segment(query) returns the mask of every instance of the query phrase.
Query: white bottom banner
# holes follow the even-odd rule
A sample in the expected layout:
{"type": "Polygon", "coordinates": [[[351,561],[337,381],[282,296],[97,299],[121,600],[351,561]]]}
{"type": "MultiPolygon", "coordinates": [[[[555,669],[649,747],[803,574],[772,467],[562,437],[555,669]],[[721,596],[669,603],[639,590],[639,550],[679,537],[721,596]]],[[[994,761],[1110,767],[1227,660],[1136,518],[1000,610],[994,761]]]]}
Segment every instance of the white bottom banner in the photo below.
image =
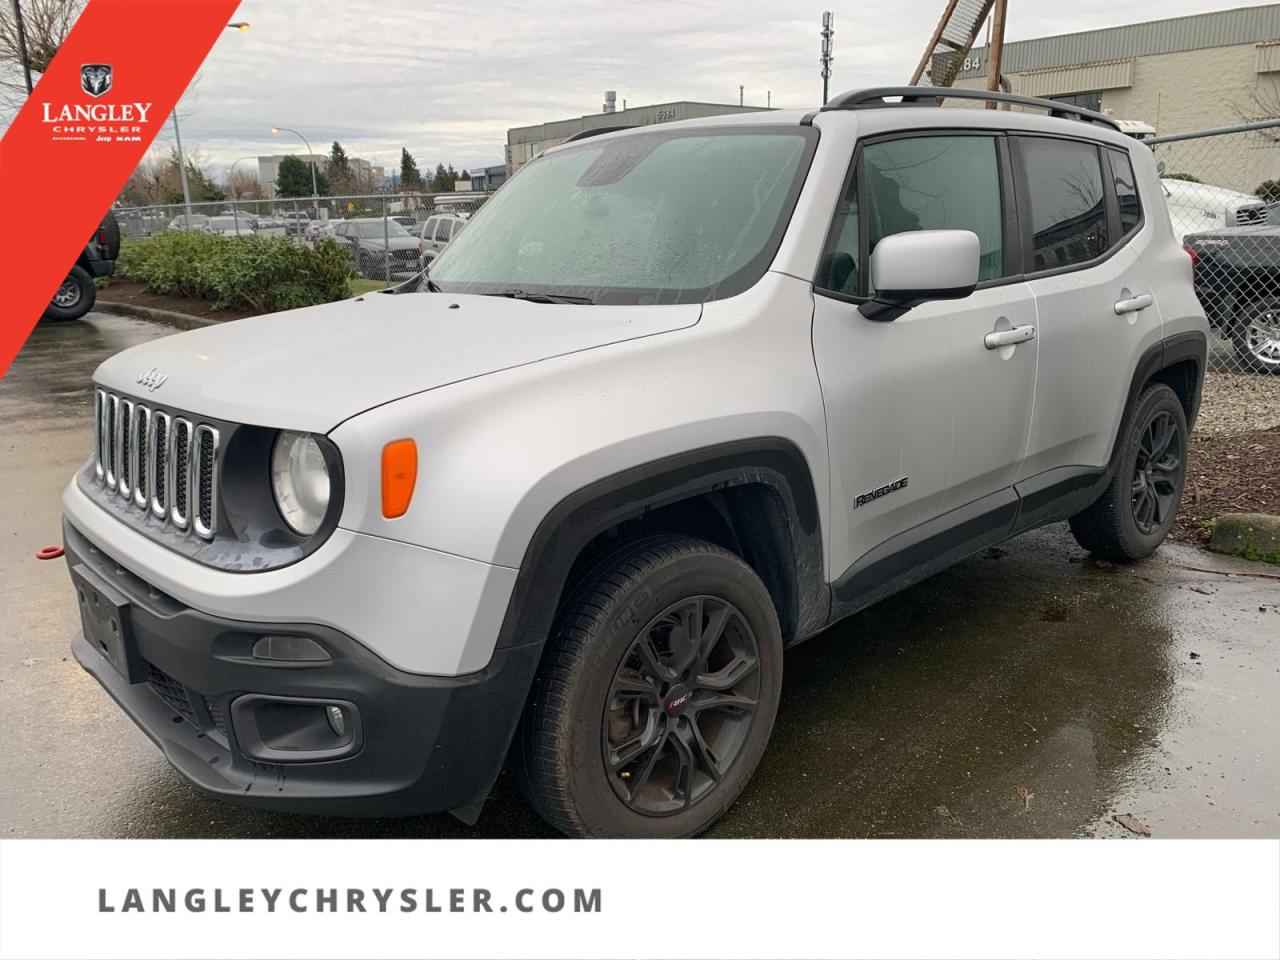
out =
{"type": "Polygon", "coordinates": [[[0,958],[239,958],[526,957],[530,958],[1051,957],[1274,958],[1280,955],[1280,841],[610,841],[0,841],[0,958]]]}

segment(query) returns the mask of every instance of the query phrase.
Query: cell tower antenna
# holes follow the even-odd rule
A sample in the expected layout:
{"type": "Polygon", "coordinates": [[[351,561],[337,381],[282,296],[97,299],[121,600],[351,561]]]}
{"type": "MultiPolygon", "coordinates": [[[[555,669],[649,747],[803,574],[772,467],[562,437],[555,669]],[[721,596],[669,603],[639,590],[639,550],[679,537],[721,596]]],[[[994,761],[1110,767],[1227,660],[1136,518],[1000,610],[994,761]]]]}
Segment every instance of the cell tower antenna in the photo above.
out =
{"type": "Polygon", "coordinates": [[[833,23],[833,14],[829,11],[824,11],[823,16],[821,35],[822,40],[821,47],[821,73],[823,84],[822,101],[824,105],[828,102],[828,95],[829,81],[831,74],[831,63],[833,59],[832,44],[834,32],[833,23]]]}

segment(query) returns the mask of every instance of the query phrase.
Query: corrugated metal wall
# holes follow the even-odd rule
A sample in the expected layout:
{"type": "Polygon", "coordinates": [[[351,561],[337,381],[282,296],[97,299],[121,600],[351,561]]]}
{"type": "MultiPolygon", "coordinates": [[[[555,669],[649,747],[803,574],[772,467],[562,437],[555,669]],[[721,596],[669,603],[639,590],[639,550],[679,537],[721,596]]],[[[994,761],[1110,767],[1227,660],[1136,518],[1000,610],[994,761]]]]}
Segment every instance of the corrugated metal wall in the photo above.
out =
{"type": "MultiPolygon", "coordinates": [[[[1280,4],[1265,5],[1169,19],[1005,44],[1001,72],[1008,74],[1065,66],[1256,42],[1280,38],[1280,4]]],[[[959,79],[986,76],[987,50],[976,48],[973,55],[980,63],[979,68],[960,72],[959,79]]]]}

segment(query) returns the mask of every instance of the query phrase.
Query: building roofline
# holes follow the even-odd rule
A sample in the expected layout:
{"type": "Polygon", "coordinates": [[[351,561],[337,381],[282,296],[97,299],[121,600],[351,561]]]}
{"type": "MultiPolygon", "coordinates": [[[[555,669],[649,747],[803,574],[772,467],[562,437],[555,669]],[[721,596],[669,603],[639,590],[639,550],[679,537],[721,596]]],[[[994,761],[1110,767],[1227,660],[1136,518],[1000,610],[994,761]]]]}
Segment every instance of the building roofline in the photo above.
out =
{"type": "Polygon", "coordinates": [[[724,108],[734,111],[748,112],[775,109],[770,107],[742,104],[743,105],[710,101],[678,100],[644,104],[620,108],[611,113],[592,113],[546,121],[538,123],[509,128],[508,135],[514,133],[538,129],[557,124],[617,117],[636,111],[646,110],[686,105],[704,107],[724,108]]]}

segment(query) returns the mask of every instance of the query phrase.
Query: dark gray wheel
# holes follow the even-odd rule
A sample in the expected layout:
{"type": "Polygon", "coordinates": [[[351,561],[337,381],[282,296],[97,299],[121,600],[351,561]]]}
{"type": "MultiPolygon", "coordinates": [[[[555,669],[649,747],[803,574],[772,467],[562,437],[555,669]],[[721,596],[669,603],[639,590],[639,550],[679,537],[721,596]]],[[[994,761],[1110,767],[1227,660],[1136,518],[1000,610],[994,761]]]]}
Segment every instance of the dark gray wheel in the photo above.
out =
{"type": "Polygon", "coordinates": [[[44,318],[60,321],[77,319],[85,315],[92,307],[96,298],[96,291],[92,277],[83,267],[76,265],[58,288],[44,314],[44,318]]]}
{"type": "Polygon", "coordinates": [[[1070,520],[1071,529],[1078,543],[1097,555],[1116,560],[1134,560],[1148,556],[1161,544],[1172,528],[1183,491],[1187,469],[1188,435],[1185,412],[1174,390],[1163,384],[1151,384],[1142,392],[1122,442],[1118,466],[1112,481],[1097,502],[1070,520]]]}
{"type": "Polygon", "coordinates": [[[1265,373],[1280,373],[1280,300],[1264,300],[1252,305],[1231,325],[1231,339],[1240,363],[1248,372],[1265,373]]]}
{"type": "Polygon", "coordinates": [[[537,677],[521,727],[515,757],[522,791],[542,816],[566,834],[584,836],[678,837],[696,835],[714,823],[740,794],[762,756],[776,714],[782,675],[782,638],[771,598],[757,575],[740,558],[715,545],[690,538],[663,536],[638,539],[599,561],[580,582],[564,606],[537,677]]]}

